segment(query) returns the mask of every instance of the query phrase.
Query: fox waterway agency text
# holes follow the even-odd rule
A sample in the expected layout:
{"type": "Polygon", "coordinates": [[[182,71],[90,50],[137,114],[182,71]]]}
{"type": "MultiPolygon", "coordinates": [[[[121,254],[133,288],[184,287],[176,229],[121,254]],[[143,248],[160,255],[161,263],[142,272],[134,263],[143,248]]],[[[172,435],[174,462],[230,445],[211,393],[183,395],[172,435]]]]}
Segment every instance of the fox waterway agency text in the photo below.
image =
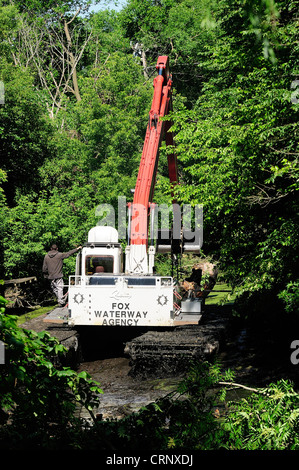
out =
{"type": "Polygon", "coordinates": [[[95,316],[103,319],[103,325],[118,325],[123,326],[127,325],[129,326],[138,325],[139,320],[147,317],[148,312],[146,311],[119,310],[115,310],[95,310],[94,312],[95,316]]]}
{"type": "Polygon", "coordinates": [[[132,465],[135,469],[141,463],[145,462],[154,465],[170,465],[168,464],[193,466],[193,456],[185,454],[180,455],[170,454],[172,455],[158,454],[154,454],[146,458],[138,456],[139,457],[118,456],[115,454],[112,456],[107,457],[106,462],[107,465],[132,465]]]}

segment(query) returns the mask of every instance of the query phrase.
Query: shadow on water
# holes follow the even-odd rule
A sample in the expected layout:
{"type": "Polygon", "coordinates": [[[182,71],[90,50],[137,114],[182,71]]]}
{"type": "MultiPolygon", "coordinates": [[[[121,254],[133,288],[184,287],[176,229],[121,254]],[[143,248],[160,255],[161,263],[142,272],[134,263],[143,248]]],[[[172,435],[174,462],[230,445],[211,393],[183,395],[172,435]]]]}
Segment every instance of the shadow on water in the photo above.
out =
{"type": "Polygon", "coordinates": [[[293,364],[291,360],[292,349],[291,344],[296,337],[298,330],[298,324],[297,319],[281,319],[273,315],[270,319],[266,317],[262,319],[247,320],[233,319],[227,334],[227,340],[223,350],[219,353],[219,358],[225,369],[229,368],[235,372],[237,378],[240,383],[254,387],[264,387],[281,379],[288,380],[293,383],[295,389],[299,390],[299,365],[293,364]]]}
{"type": "Polygon", "coordinates": [[[83,360],[88,361],[104,359],[116,357],[124,357],[124,347],[126,342],[146,332],[147,328],[135,327],[120,327],[116,326],[110,327],[84,327],[76,327],[80,336],[80,340],[82,349],[83,360]]]}

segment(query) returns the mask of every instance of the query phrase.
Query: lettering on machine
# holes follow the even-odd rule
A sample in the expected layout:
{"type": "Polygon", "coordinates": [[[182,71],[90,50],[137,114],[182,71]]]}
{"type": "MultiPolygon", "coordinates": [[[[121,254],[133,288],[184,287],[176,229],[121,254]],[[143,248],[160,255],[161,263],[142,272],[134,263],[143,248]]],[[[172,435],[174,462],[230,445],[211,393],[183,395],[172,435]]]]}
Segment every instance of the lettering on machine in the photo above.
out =
{"type": "Polygon", "coordinates": [[[146,319],[148,313],[147,311],[131,310],[130,307],[130,303],[123,302],[113,302],[110,310],[95,310],[94,313],[95,317],[103,319],[102,324],[112,326],[110,325],[125,326],[137,326],[141,319],[146,319]]]}

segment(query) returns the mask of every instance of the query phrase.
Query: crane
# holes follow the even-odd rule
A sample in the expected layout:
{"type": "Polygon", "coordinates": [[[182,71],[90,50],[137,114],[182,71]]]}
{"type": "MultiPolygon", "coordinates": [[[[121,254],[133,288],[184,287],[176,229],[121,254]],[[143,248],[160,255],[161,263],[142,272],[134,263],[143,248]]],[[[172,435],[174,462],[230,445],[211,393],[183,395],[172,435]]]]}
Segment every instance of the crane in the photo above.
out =
{"type": "MultiPolygon", "coordinates": [[[[124,253],[118,236],[118,232],[115,227],[97,225],[89,230],[88,239],[76,261],[76,271],[74,276],[70,276],[68,296],[68,325],[73,326],[88,325],[92,326],[157,327],[170,327],[178,325],[198,324],[202,314],[200,298],[190,298],[183,300],[178,291],[175,279],[171,276],[162,276],[154,273],[155,256],[156,252],[169,252],[173,254],[185,251],[199,251],[199,245],[193,243],[191,248],[180,234],[173,238],[173,228],[164,237],[158,236],[157,241],[153,235],[156,205],[153,201],[161,142],[164,138],[171,151],[167,153],[170,184],[174,186],[178,183],[177,161],[174,148],[170,122],[162,119],[172,110],[172,77],[169,71],[169,60],[167,56],[160,56],[157,61],[157,74],[153,82],[154,91],[137,179],[132,203],[128,203],[128,242],[124,253]]],[[[174,200],[174,215],[180,216],[180,212],[174,200]]]]}

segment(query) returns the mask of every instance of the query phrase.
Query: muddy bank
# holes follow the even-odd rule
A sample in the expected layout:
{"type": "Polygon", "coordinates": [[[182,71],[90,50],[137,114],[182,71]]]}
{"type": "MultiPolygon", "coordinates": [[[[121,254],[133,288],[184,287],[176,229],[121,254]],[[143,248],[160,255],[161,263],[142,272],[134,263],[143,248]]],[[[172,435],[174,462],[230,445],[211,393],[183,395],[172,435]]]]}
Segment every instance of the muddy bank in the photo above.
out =
{"type": "MultiPolygon", "coordinates": [[[[183,378],[184,374],[161,378],[132,377],[130,374],[131,368],[129,359],[125,357],[117,357],[81,363],[79,370],[85,370],[96,380],[100,383],[104,393],[100,398],[100,406],[97,412],[105,418],[121,418],[162,397],[176,388],[178,384],[183,378]]],[[[299,391],[299,367],[292,364],[289,357],[289,347],[284,355],[270,348],[257,347],[245,328],[237,332],[227,332],[226,341],[215,358],[223,371],[230,369],[235,373],[235,382],[250,387],[264,387],[281,379],[289,380],[294,383],[295,390],[299,391]]],[[[229,393],[229,400],[237,400],[249,393],[241,389],[238,389],[229,393]]]]}
{"type": "Polygon", "coordinates": [[[245,325],[227,337],[225,348],[218,354],[218,359],[222,365],[223,370],[230,369],[234,371],[237,383],[254,387],[265,387],[271,383],[277,382],[282,379],[292,382],[296,391],[299,391],[299,366],[292,363],[291,358],[292,350],[290,346],[298,330],[292,331],[291,328],[287,334],[282,333],[276,337],[267,336],[267,334],[259,335],[256,329],[252,329],[245,325]]]}
{"type": "MultiPolygon", "coordinates": [[[[123,329],[117,328],[106,330],[84,328],[78,331],[69,328],[63,324],[46,322],[47,313],[21,324],[23,328],[38,332],[45,331],[59,340],[67,349],[67,353],[64,359],[64,365],[70,366],[79,371],[85,370],[95,381],[99,382],[104,393],[100,397],[100,405],[96,413],[106,419],[115,419],[124,417],[133,412],[165,395],[175,389],[181,377],[172,377],[156,379],[152,377],[147,379],[134,378],[130,374],[131,367],[129,358],[124,355],[125,342],[132,339],[133,330],[124,333],[123,329]]],[[[90,415],[83,409],[79,409],[78,414],[82,417],[88,419],[90,415]]],[[[134,329],[135,334],[141,334],[146,330],[140,329],[134,329]]]]}

